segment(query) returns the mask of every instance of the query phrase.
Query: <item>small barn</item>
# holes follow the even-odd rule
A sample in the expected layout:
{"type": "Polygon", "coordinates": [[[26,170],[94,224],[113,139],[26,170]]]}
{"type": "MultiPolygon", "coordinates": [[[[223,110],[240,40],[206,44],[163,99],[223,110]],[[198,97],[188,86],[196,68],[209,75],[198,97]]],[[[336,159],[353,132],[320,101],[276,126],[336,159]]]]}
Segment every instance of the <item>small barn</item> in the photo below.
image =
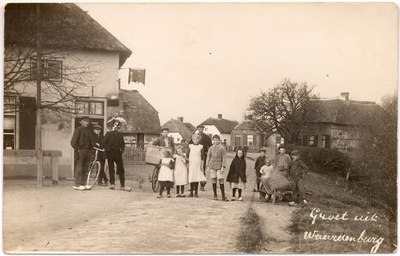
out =
{"type": "Polygon", "coordinates": [[[273,134],[272,129],[262,129],[260,125],[258,125],[255,121],[251,120],[245,120],[239,124],[232,130],[231,135],[231,139],[232,143],[231,144],[234,148],[247,146],[249,152],[250,151],[257,152],[261,148],[266,147],[270,147],[274,148],[274,143],[268,142],[268,138],[273,134]]]}

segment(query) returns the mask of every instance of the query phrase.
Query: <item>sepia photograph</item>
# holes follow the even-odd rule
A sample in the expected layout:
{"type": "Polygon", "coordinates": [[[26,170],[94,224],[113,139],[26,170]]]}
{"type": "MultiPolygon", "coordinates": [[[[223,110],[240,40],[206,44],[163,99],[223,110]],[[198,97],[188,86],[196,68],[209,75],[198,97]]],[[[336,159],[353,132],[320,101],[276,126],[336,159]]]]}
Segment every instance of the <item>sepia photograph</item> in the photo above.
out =
{"type": "Polygon", "coordinates": [[[399,6],[397,2],[208,2],[202,1],[164,2],[24,2],[3,2],[3,129],[2,252],[7,254],[344,254],[397,253],[398,142],[399,6]]]}

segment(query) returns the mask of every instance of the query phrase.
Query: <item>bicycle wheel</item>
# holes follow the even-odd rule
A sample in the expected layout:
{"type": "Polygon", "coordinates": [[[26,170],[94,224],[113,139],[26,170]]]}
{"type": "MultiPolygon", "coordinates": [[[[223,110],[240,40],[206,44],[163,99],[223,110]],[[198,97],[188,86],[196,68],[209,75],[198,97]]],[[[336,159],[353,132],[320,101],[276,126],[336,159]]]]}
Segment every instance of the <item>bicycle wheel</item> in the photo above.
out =
{"type": "Polygon", "coordinates": [[[156,165],[153,171],[151,179],[152,187],[153,192],[157,192],[159,189],[158,179],[158,175],[159,167],[157,166],[156,165]]]}
{"type": "Polygon", "coordinates": [[[97,161],[93,163],[91,163],[88,174],[86,186],[86,189],[91,189],[96,183],[98,179],[100,171],[100,163],[97,161]]]}

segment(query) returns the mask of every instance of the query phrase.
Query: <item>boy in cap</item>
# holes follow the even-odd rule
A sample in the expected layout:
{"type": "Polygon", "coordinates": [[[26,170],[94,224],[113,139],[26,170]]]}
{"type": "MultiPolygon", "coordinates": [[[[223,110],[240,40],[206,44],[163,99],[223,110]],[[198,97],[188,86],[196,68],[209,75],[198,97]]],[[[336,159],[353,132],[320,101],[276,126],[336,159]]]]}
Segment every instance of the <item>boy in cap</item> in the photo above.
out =
{"type": "Polygon", "coordinates": [[[87,173],[91,160],[92,155],[92,151],[91,136],[90,131],[88,127],[90,123],[90,118],[87,116],[83,116],[80,122],[81,126],[75,129],[73,136],[70,143],[75,150],[76,165],[75,170],[75,181],[73,187],[73,189],[82,191],[86,189],[85,184],[86,186],[87,173]]]}
{"type": "Polygon", "coordinates": [[[266,150],[267,149],[263,148],[259,150],[260,154],[260,156],[256,159],[254,168],[255,170],[256,183],[256,187],[253,190],[253,192],[259,192],[260,184],[261,173],[260,172],[261,168],[264,166],[266,157],[266,150]]]}
{"type": "Polygon", "coordinates": [[[174,142],[173,138],[168,136],[169,132],[169,128],[162,128],[161,131],[162,131],[160,136],[152,143],[154,146],[169,147],[173,148],[174,150],[174,142]]]}
{"type": "Polygon", "coordinates": [[[288,172],[289,181],[291,181],[292,189],[293,189],[292,200],[289,204],[290,206],[294,206],[301,202],[307,205],[306,196],[304,185],[304,177],[307,173],[308,169],[307,165],[301,160],[299,158],[299,151],[297,150],[293,150],[291,155],[292,155],[293,160],[291,161],[289,165],[288,172]]]}
{"type": "Polygon", "coordinates": [[[221,141],[219,135],[213,135],[213,145],[209,148],[207,158],[206,165],[209,169],[214,195],[214,200],[217,200],[217,180],[218,180],[220,187],[223,202],[228,200],[225,195],[224,184],[224,177],[223,175],[226,163],[226,152],[225,147],[221,145],[221,141]]]}
{"type": "MultiPolygon", "coordinates": [[[[94,125],[93,126],[93,130],[94,134],[92,134],[92,143],[93,147],[96,147],[101,149],[103,148],[104,136],[102,132],[102,128],[100,125],[96,124],[94,125]]],[[[98,179],[98,183],[101,187],[102,185],[107,186],[108,180],[104,170],[105,162],[106,157],[104,152],[100,151],[98,153],[98,159],[97,159],[100,163],[100,171],[98,179]]]]}
{"type": "Polygon", "coordinates": [[[125,144],[123,136],[119,131],[122,125],[122,123],[118,120],[114,120],[112,123],[112,127],[111,131],[107,132],[105,136],[103,145],[106,151],[108,164],[109,166],[110,181],[111,187],[109,188],[115,190],[115,179],[114,162],[117,166],[117,173],[119,176],[121,188],[119,189],[130,192],[133,189],[130,187],[125,187],[125,172],[123,164],[122,155],[125,148],[125,144]]]}

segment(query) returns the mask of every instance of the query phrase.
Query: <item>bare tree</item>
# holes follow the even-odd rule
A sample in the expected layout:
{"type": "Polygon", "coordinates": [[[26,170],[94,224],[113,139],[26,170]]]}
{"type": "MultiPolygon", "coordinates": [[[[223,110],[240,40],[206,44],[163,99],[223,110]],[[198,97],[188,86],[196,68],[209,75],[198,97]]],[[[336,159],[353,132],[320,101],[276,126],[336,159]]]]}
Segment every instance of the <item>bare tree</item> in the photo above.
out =
{"type": "Polygon", "coordinates": [[[262,92],[260,96],[253,98],[247,111],[247,117],[257,122],[265,123],[277,131],[284,139],[286,143],[291,144],[296,142],[302,129],[306,126],[310,117],[316,108],[315,104],[309,104],[318,97],[312,93],[314,86],[309,86],[306,82],[300,83],[292,82],[288,79],[284,79],[276,86],[266,92],[262,92]]]}
{"type": "MultiPolygon", "coordinates": [[[[87,96],[90,96],[90,89],[88,93],[87,87],[94,86],[93,82],[95,75],[101,72],[101,66],[96,66],[92,59],[79,57],[78,50],[72,46],[65,45],[57,48],[53,41],[47,39],[46,35],[55,33],[62,28],[65,29],[68,24],[63,24],[63,17],[60,17],[59,21],[55,18],[51,20],[40,19],[40,16],[35,16],[31,13],[20,9],[26,7],[15,5],[7,5],[5,13],[5,40],[4,63],[4,97],[20,95],[35,95],[38,76],[38,61],[37,56],[39,50],[41,53],[41,65],[40,69],[41,89],[41,102],[40,107],[43,109],[50,109],[60,112],[74,113],[75,109],[75,103],[78,94],[82,96],[82,92],[86,91],[87,96]],[[43,47],[38,49],[38,40],[43,47]]],[[[4,109],[11,109],[14,111],[19,111],[19,106],[17,101],[14,106],[9,106],[4,109]]],[[[80,28],[70,26],[69,29],[78,29],[80,28]]],[[[63,15],[55,13],[51,15],[63,15]]],[[[52,10],[43,10],[48,12],[52,10]]]]}

